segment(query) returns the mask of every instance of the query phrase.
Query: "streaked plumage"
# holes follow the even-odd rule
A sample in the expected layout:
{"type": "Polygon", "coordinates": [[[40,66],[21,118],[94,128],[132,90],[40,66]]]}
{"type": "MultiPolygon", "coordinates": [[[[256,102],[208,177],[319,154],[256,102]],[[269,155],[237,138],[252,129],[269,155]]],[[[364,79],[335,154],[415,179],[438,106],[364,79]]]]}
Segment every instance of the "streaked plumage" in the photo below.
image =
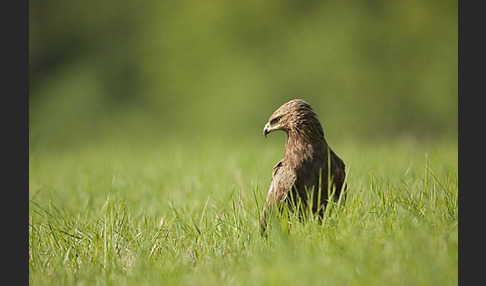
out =
{"type": "Polygon", "coordinates": [[[328,163],[330,163],[331,177],[331,188],[335,188],[334,200],[340,197],[345,177],[345,164],[331,149],[326,142],[322,128],[317,116],[307,102],[299,99],[294,99],[282,105],[271,115],[264,129],[264,135],[276,130],[286,131],[287,137],[283,159],[273,167],[271,183],[263,210],[261,221],[262,231],[265,231],[267,210],[270,204],[277,204],[281,202],[289,202],[291,196],[300,200],[303,206],[307,207],[307,196],[311,197],[310,193],[319,188],[319,178],[321,173],[321,182],[320,207],[318,201],[319,196],[316,191],[313,195],[313,212],[322,215],[328,199],[328,163]],[[330,156],[330,162],[328,160],[328,147],[330,156]]]}

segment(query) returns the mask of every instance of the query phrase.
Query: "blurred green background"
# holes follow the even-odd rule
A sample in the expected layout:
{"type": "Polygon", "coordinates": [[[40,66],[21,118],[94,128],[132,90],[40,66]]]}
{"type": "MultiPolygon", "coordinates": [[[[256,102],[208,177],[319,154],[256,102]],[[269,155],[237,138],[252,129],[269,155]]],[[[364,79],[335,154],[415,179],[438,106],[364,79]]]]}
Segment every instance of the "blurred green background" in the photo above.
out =
{"type": "Polygon", "coordinates": [[[238,1],[67,1],[30,1],[29,283],[39,285],[169,285],[213,284],[218,285],[295,285],[295,281],[318,285],[457,285],[457,153],[458,33],[456,1],[300,1],[296,0],[238,1]],[[345,207],[326,221],[324,229],[312,224],[296,224],[289,239],[275,232],[267,242],[258,235],[260,212],[271,178],[271,167],[281,159],[285,135],[282,131],[265,138],[261,132],[272,111],[294,97],[308,101],[318,114],[331,147],[346,162],[349,191],[345,207]]]}
{"type": "Polygon", "coordinates": [[[294,98],[306,99],[316,110],[331,143],[354,140],[372,142],[400,138],[457,140],[457,1],[299,1],[295,0],[265,1],[61,1],[30,1],[30,153],[107,144],[158,144],[169,141],[189,144],[203,140],[226,142],[262,139],[261,131],[270,114],[285,101],[294,98]]]}

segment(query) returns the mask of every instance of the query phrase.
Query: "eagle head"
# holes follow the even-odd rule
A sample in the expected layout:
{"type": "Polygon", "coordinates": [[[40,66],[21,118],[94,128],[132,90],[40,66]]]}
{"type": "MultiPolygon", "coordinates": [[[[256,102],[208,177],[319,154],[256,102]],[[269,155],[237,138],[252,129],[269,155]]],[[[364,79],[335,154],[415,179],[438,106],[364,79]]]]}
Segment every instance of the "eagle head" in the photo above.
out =
{"type": "MultiPolygon", "coordinates": [[[[288,134],[293,131],[300,132],[304,132],[309,129],[310,126],[317,127],[317,133],[322,133],[322,129],[317,116],[311,108],[310,104],[300,99],[293,99],[283,104],[270,116],[268,121],[265,125],[263,131],[264,136],[273,131],[280,130],[284,131],[288,134]]],[[[315,132],[315,128],[310,128],[315,132]]]]}

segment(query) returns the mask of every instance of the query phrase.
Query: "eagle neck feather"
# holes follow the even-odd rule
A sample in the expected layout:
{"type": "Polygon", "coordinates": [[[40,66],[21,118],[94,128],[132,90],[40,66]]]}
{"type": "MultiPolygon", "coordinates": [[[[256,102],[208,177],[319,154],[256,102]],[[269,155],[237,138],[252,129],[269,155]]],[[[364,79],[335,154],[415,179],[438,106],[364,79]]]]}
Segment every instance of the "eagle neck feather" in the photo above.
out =
{"type": "Polygon", "coordinates": [[[284,160],[291,168],[298,168],[305,164],[305,163],[315,159],[322,159],[326,158],[327,152],[327,144],[324,138],[321,127],[321,132],[314,133],[312,132],[305,132],[300,129],[292,129],[287,132],[287,140],[285,145],[284,160]]]}

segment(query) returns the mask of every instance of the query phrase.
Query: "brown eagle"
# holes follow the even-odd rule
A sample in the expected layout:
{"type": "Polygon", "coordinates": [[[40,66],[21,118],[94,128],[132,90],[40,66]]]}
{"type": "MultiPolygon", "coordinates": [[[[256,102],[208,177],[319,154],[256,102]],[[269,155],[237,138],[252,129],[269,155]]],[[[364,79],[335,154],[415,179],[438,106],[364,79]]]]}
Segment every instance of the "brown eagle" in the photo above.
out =
{"type": "Polygon", "coordinates": [[[294,204],[298,199],[304,208],[308,208],[308,198],[313,198],[312,211],[322,217],[324,208],[328,200],[328,178],[331,178],[331,190],[334,189],[334,200],[340,197],[345,178],[345,164],[329,147],[324,137],[324,133],[316,114],[308,103],[299,99],[294,99],[282,105],[271,115],[263,130],[265,136],[272,131],[279,130],[286,132],[287,136],[283,158],[273,167],[272,180],[263,209],[261,221],[262,232],[265,232],[267,209],[270,204],[290,203],[290,199],[294,198],[294,204]],[[327,173],[330,164],[330,174],[327,173]],[[320,195],[315,190],[320,190],[320,195]],[[328,153],[331,159],[328,160],[328,153]]]}

